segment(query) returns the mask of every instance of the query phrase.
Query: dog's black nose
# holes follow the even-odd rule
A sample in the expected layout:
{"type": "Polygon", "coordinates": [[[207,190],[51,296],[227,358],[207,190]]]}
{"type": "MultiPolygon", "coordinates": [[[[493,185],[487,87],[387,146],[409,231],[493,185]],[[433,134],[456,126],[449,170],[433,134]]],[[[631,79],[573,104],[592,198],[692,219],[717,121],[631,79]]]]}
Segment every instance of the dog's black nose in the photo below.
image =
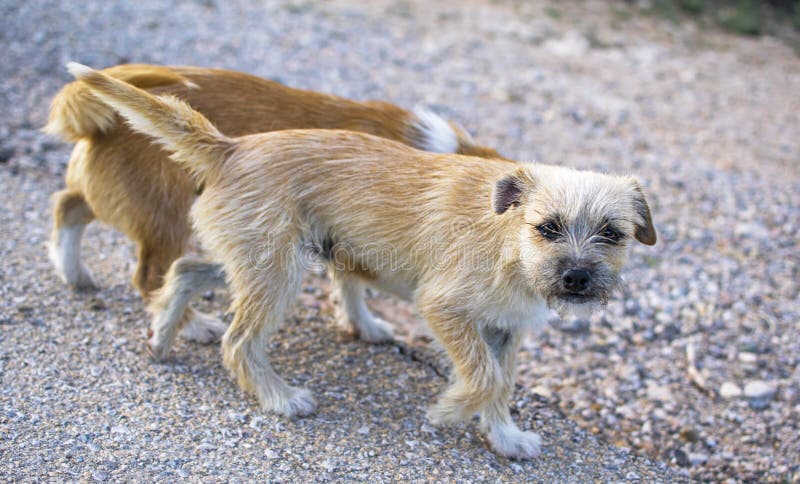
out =
{"type": "Polygon", "coordinates": [[[590,272],[584,269],[571,269],[562,274],[562,281],[566,290],[579,292],[584,290],[588,287],[591,277],[590,272]]]}

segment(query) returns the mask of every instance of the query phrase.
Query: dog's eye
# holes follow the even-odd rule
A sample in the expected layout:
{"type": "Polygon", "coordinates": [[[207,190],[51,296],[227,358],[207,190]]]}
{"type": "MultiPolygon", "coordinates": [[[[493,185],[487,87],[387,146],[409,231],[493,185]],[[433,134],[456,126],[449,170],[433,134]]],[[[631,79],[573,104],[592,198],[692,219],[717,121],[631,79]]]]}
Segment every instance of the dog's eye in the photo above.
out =
{"type": "Polygon", "coordinates": [[[545,238],[549,240],[555,240],[559,239],[562,235],[559,226],[552,222],[546,222],[541,224],[536,227],[540,234],[545,238]]]}
{"type": "Polygon", "coordinates": [[[599,232],[600,242],[603,243],[609,243],[613,244],[618,242],[622,238],[622,234],[612,227],[607,226],[599,232]]]}

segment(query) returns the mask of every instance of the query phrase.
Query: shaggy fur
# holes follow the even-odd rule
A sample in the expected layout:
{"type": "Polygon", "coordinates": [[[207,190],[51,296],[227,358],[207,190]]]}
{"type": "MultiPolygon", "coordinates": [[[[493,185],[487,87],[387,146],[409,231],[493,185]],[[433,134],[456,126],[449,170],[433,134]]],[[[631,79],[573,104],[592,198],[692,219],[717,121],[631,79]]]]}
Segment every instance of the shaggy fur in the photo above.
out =
{"type": "Polygon", "coordinates": [[[119,111],[135,130],[154,137],[172,153],[175,163],[191,171],[205,188],[191,212],[200,240],[222,266],[233,295],[234,320],[222,339],[224,363],[244,390],[255,395],[264,409],[291,416],[312,413],[315,404],[309,390],[289,386],[272,368],[266,353],[269,335],[279,327],[298,292],[308,250],[329,262],[347,321],[357,331],[384,338],[386,327],[361,306],[365,284],[412,300],[453,362],[455,380],[427,413],[433,423],[459,422],[477,413],[489,443],[501,455],[529,459],[539,454],[540,436],[517,428],[507,408],[514,381],[515,356],[525,327],[542,316],[551,298],[577,305],[605,300],[612,289],[631,239],[653,245],[656,237],[645,199],[636,180],[543,165],[527,165],[448,154],[432,154],[392,141],[349,131],[293,130],[234,138],[222,134],[201,115],[174,97],[158,97],[75,63],[69,69],[101,99],[119,111]],[[565,275],[580,269],[584,275],[580,287],[565,275]],[[563,271],[561,278],[541,277],[555,267],[563,271]]]}
{"type": "MultiPolygon", "coordinates": [[[[76,143],[67,169],[65,190],[55,194],[54,223],[50,253],[57,271],[65,282],[76,288],[91,288],[96,286],[93,277],[80,258],[80,242],[84,227],[96,218],[122,231],[137,244],[138,266],[133,277],[133,284],[147,300],[161,284],[163,277],[172,262],[184,253],[191,233],[188,214],[196,193],[202,187],[195,184],[187,172],[168,160],[168,154],[146,137],[136,133],[120,122],[114,110],[97,99],[82,82],[71,82],[53,100],[45,132],[76,143]]],[[[234,136],[285,129],[308,128],[344,129],[369,133],[433,151],[452,151],[490,157],[500,157],[495,150],[477,145],[463,129],[424,109],[410,112],[385,102],[357,102],[321,93],[290,88],[274,82],[237,72],[215,69],[142,65],[122,65],[103,70],[105,74],[154,93],[178,96],[204,115],[223,133],[234,136]]]]}

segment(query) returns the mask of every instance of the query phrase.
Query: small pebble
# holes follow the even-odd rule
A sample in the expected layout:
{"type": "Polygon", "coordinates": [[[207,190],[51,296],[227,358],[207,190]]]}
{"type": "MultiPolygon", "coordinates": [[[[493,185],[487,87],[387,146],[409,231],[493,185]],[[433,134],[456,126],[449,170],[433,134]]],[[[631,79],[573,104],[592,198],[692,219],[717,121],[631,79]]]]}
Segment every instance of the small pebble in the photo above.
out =
{"type": "Polygon", "coordinates": [[[694,466],[705,464],[708,460],[708,455],[701,453],[690,453],[688,457],[690,464],[694,466]]]}
{"type": "Polygon", "coordinates": [[[746,384],[744,388],[744,394],[746,398],[767,400],[773,397],[777,390],[776,386],[769,382],[757,380],[758,381],[752,381],[746,384]]]}
{"type": "Polygon", "coordinates": [[[669,386],[663,385],[658,385],[651,381],[647,381],[647,394],[648,398],[659,401],[666,402],[672,401],[674,399],[673,395],[669,386]]]}
{"type": "Polygon", "coordinates": [[[700,436],[697,430],[691,427],[684,427],[679,434],[681,439],[687,442],[696,442],[699,440],[700,436]]]}
{"type": "Polygon", "coordinates": [[[739,386],[732,382],[724,382],[721,386],[719,392],[721,397],[729,399],[734,398],[738,398],[742,396],[742,390],[739,386]]]}

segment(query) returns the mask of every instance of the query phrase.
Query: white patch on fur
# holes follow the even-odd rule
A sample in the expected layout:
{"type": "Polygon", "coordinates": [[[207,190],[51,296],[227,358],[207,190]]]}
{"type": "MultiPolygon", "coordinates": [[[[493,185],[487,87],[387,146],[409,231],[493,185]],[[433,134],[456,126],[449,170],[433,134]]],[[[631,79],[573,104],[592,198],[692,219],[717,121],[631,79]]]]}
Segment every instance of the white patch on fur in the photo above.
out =
{"type": "Polygon", "coordinates": [[[180,313],[176,312],[176,305],[170,305],[166,310],[155,313],[149,331],[151,333],[148,341],[149,351],[152,357],[158,361],[165,359],[171,348],[175,338],[179,324],[180,313]]]}
{"type": "Polygon", "coordinates": [[[443,153],[452,153],[456,152],[459,146],[459,140],[457,134],[447,121],[431,111],[426,109],[418,108],[414,110],[414,114],[417,119],[415,125],[421,131],[423,136],[421,149],[432,152],[443,153]]]}
{"type": "Polygon", "coordinates": [[[541,452],[541,439],[539,435],[533,432],[523,431],[512,423],[500,423],[492,426],[486,436],[490,444],[495,451],[500,454],[509,457],[523,459],[531,459],[539,456],[541,452]]]}
{"type": "Polygon", "coordinates": [[[602,304],[598,301],[591,301],[583,303],[572,303],[561,301],[557,299],[553,303],[553,308],[563,320],[574,318],[587,320],[596,312],[602,308],[602,304]]]}
{"type": "Polygon", "coordinates": [[[81,289],[93,288],[97,286],[89,269],[85,267],[80,258],[80,248],[81,240],[85,225],[73,225],[59,229],[55,241],[51,241],[49,248],[49,255],[51,260],[55,267],[56,271],[63,281],[71,286],[81,289]]]}
{"type": "Polygon", "coordinates": [[[550,312],[545,301],[539,297],[525,296],[512,298],[501,305],[497,304],[487,304],[483,305],[478,317],[488,325],[500,329],[512,331],[520,329],[537,333],[541,331],[546,325],[550,312]]]}
{"type": "Polygon", "coordinates": [[[267,409],[289,417],[300,417],[312,414],[316,408],[316,403],[311,392],[307,388],[289,387],[289,396],[280,402],[280,404],[267,409]]]}
{"type": "Polygon", "coordinates": [[[72,75],[77,79],[81,79],[91,74],[95,70],[87,66],[76,62],[70,62],[66,65],[68,72],[72,75]]]}

